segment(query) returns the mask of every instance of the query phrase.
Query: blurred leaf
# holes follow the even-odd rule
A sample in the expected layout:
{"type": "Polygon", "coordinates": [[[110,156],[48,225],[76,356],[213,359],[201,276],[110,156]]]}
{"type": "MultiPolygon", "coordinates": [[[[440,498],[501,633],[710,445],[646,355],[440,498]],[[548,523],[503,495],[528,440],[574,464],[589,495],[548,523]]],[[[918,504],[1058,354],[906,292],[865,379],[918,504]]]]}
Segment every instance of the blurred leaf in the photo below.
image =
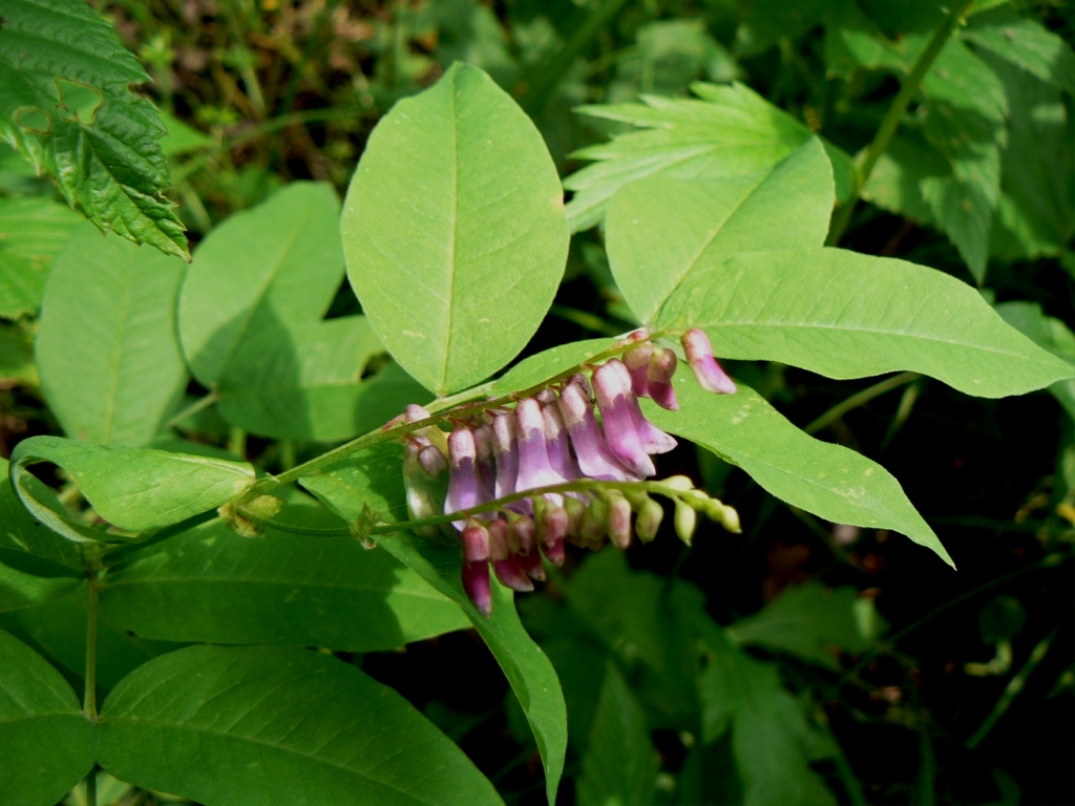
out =
{"type": "Polygon", "coordinates": [[[1018,14],[1011,6],[1006,5],[971,16],[962,34],[963,38],[1047,82],[1070,93],[1075,93],[1075,54],[1069,44],[1031,17],[1018,14]]]}
{"type": "Polygon", "coordinates": [[[894,477],[873,461],[847,448],[814,439],[790,423],[753,390],[741,384],[736,395],[716,395],[700,389],[693,379],[680,372],[674,380],[681,407],[679,412],[668,412],[644,401],[643,406],[648,418],[659,427],[711,450],[726,461],[743,469],[762,487],[781,500],[835,523],[896,530],[937,553],[946,563],[953,563],[930,526],[921,518],[894,477]]]}
{"type": "Polygon", "coordinates": [[[613,99],[618,99],[617,87],[630,88],[632,97],[637,93],[671,96],[684,93],[692,82],[700,79],[720,83],[730,82],[741,77],[741,72],[733,56],[709,34],[703,21],[699,19],[662,19],[642,25],[638,30],[636,51],[621,60],[617,67],[616,79],[610,86],[608,95],[613,99]]]}
{"type": "Polygon", "coordinates": [[[782,0],[755,0],[746,6],[744,19],[736,34],[736,50],[742,56],[758,55],[783,39],[792,40],[797,39],[822,21],[831,7],[838,4],[830,0],[800,0],[790,4],[782,0]]]}
{"type": "Polygon", "coordinates": [[[774,650],[786,652],[837,671],[840,666],[831,648],[838,647],[857,654],[869,647],[871,637],[863,633],[857,609],[857,591],[850,587],[828,589],[816,581],[801,585],[785,588],[782,594],[760,611],[736,622],[725,630],[728,637],[737,644],[759,645],[774,650]]]}
{"type": "MultiPolygon", "coordinates": [[[[455,604],[434,590],[415,573],[383,551],[368,551],[353,537],[314,537],[269,530],[255,539],[242,538],[220,520],[213,520],[132,553],[110,572],[101,593],[101,611],[128,630],[148,638],[216,643],[273,643],[324,647],[355,652],[390,649],[465,627],[470,623],[455,604]]],[[[341,525],[341,521],[317,506],[289,507],[276,518],[309,527],[322,528],[341,525]]]]}
{"type": "Polygon", "coordinates": [[[36,365],[34,361],[31,337],[29,331],[16,324],[0,323],[0,379],[39,388],[40,382],[36,365]]]}
{"type": "Polygon", "coordinates": [[[688,180],[657,176],[634,182],[620,189],[611,199],[606,219],[606,240],[609,259],[616,283],[639,320],[652,323],[664,302],[682,285],[691,281],[692,272],[741,252],[823,246],[834,201],[831,166],[819,142],[812,138],[775,165],[754,173],[719,179],[704,178],[688,180]]]}
{"type": "Polygon", "coordinates": [[[63,205],[44,197],[16,198],[0,197],[0,316],[12,319],[38,312],[47,276],[57,254],[61,252],[73,228],[81,221],[81,217],[63,205]]]}
{"type": "Polygon", "coordinates": [[[103,232],[113,231],[137,243],[149,243],[169,255],[188,257],[184,228],[163,192],[169,185],[166,164],[158,141],[166,131],[152,102],[131,91],[131,86],[149,82],[150,76],[123,47],[110,24],[80,0],[6,0],[0,38],[0,83],[6,88],[0,99],[0,135],[18,148],[38,172],[47,171],[55,177],[64,196],[72,206],[78,205],[103,232]]]}
{"type": "Polygon", "coordinates": [[[176,409],[189,379],[176,334],[175,309],[185,267],[183,261],[114,236],[103,237],[87,223],[73,233],[66,249],[57,259],[45,290],[44,304],[36,341],[36,354],[45,396],[67,434],[73,438],[134,447],[147,445],[161,430],[167,417],[176,409]]]}
{"type": "MultiPolygon", "coordinates": [[[[566,710],[560,684],[549,660],[524,629],[515,610],[512,593],[492,578],[493,614],[487,618],[476,610],[463,590],[461,580],[461,552],[458,546],[439,545],[408,532],[398,532],[381,537],[378,546],[415,571],[435,589],[457,603],[489,647],[505,674],[533,731],[543,761],[549,803],[555,803],[567,743],[566,710]]],[[[347,522],[354,523],[370,508],[386,523],[406,518],[406,509],[400,456],[403,449],[397,445],[385,445],[378,450],[359,453],[325,473],[301,478],[300,483],[347,522]]]]}
{"type": "Polygon", "coordinates": [[[698,702],[693,683],[697,657],[693,623],[704,611],[704,597],[700,590],[684,582],[668,585],[667,580],[652,574],[632,571],[622,553],[610,550],[589,557],[572,579],[567,591],[567,602],[572,613],[608,651],[618,659],[629,674],[635,694],[650,712],[655,727],[675,726],[697,714],[698,702]]]}
{"type": "MultiPolygon", "coordinates": [[[[1072,365],[1075,372],[1075,334],[1059,319],[1045,315],[1038,303],[1015,301],[996,305],[995,309],[1005,321],[1046,350],[1072,365]]],[[[1047,388],[1054,397],[1075,421],[1075,377],[1056,382],[1047,388]]]]}
{"type": "Polygon", "coordinates": [[[92,769],[96,747],[93,723],[81,713],[81,707],[70,685],[37,653],[7,633],[0,630],[0,747],[4,747],[4,757],[0,767],[0,798],[3,802],[25,806],[52,806],[92,769]]]}
{"type": "Polygon", "coordinates": [[[375,331],[396,360],[423,385],[440,396],[483,380],[518,354],[546,315],[564,270],[569,238],[556,169],[538,132],[523,111],[479,69],[457,64],[432,89],[400,102],[375,128],[350,186],[342,223],[350,280],[375,331]]]}
{"type": "MultiPolygon", "coordinates": [[[[68,595],[80,584],[84,563],[78,545],[57,535],[33,518],[12,490],[8,475],[9,467],[7,460],[0,458],[0,563],[0,612],[32,606],[68,595]]],[[[50,493],[41,483],[33,479],[35,497],[46,498],[50,493]]]]}
{"type": "Polygon", "coordinates": [[[577,783],[576,796],[579,804],[598,804],[602,806],[625,806],[652,802],[658,765],[656,751],[650,739],[645,715],[614,663],[608,662],[606,667],[587,752],[582,761],[582,773],[577,783]]]}
{"type": "Polygon", "coordinates": [[[927,178],[940,178],[948,175],[949,167],[945,159],[924,140],[918,132],[896,133],[888,147],[878,160],[863,189],[862,198],[884,210],[922,224],[937,228],[936,220],[932,210],[923,197],[922,184],[927,178]]]}
{"type": "Polygon", "coordinates": [[[415,25],[420,30],[427,30],[437,38],[436,59],[445,71],[457,62],[480,68],[504,88],[510,88],[518,75],[518,66],[509,46],[507,36],[496,13],[490,8],[474,0],[436,0],[420,7],[415,25]]]}
{"type": "Polygon", "coordinates": [[[112,445],[100,445],[48,436],[35,436],[20,442],[12,455],[11,477],[17,494],[37,519],[70,540],[123,540],[120,536],[73,523],[37,499],[26,466],[41,462],[51,462],[65,469],[78,484],[80,490],[100,517],[120,529],[135,532],[161,528],[222,505],[252,485],[256,477],[250,464],[150,449],[138,449],[112,445]]]}
{"type": "Polygon", "coordinates": [[[137,669],[112,691],[102,708],[99,726],[99,764],[120,778],[146,788],[166,790],[208,803],[266,802],[301,803],[305,802],[382,804],[419,803],[470,804],[501,803],[495,791],[462,752],[399,695],[336,658],[296,648],[195,646],[162,656],[137,669]]]}
{"type": "Polygon", "coordinates": [[[1000,259],[1011,260],[1059,255],[1075,234],[1075,123],[1060,93],[1028,74],[995,59],[989,59],[990,63],[1003,82],[1011,112],[1009,123],[1009,143],[1002,155],[1002,194],[991,233],[991,252],[1000,259]]]}
{"type": "Polygon", "coordinates": [[[709,744],[730,730],[733,753],[743,786],[743,803],[779,804],[783,806],[835,804],[836,800],[819,775],[809,767],[811,745],[816,743],[799,702],[781,685],[775,664],[757,661],[731,644],[716,624],[707,619],[702,623],[703,637],[712,654],[699,680],[699,694],[702,700],[703,741],[709,744]]]}
{"type": "Polygon", "coordinates": [[[161,121],[167,132],[160,142],[162,152],[167,158],[199,150],[214,145],[216,141],[208,135],[190,126],[167,112],[161,111],[160,115],[161,121]]]}
{"type": "MultiPolygon", "coordinates": [[[[588,229],[603,219],[608,201],[621,186],[656,173],[673,179],[721,178],[765,171],[815,136],[812,131],[739,82],[726,86],[697,83],[691,86],[699,100],[643,96],[644,103],[581,107],[577,111],[587,115],[630,124],[642,130],[615,135],[609,143],[590,146],[573,154],[576,158],[596,161],[565,179],[564,186],[575,193],[566,209],[573,232],[588,229]]],[[[827,147],[835,177],[837,199],[847,201],[853,185],[854,169],[849,157],[838,149],[827,147]]]]}
{"type": "Polygon", "coordinates": [[[706,329],[721,357],[780,361],[838,379],[866,377],[898,370],[911,370],[934,377],[965,393],[989,398],[1026,393],[1071,376],[1070,366],[1047,353],[1004,323],[973,288],[942,272],[900,260],[874,257],[844,250],[823,248],[741,254],[723,262],[702,260],[664,305],[655,325],[676,330],[697,327],[706,329]]]}

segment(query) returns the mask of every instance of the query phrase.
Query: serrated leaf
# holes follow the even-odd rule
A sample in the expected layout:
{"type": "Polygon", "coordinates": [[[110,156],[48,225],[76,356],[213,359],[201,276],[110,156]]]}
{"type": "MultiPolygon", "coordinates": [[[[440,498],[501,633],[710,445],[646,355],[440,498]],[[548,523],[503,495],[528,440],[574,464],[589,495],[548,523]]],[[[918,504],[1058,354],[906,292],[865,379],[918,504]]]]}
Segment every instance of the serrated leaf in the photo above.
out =
{"type": "Polygon", "coordinates": [[[28,314],[36,313],[40,306],[46,278],[54,260],[66,243],[74,226],[80,222],[80,217],[69,209],[51,199],[42,197],[18,198],[0,197],[0,316],[13,319],[28,314]]]}
{"type": "Polygon", "coordinates": [[[103,237],[91,225],[83,224],[72,236],[66,250],[57,258],[46,288],[35,348],[43,392],[68,436],[93,442],[135,446],[145,446],[157,435],[181,399],[189,379],[176,334],[175,308],[185,267],[184,261],[114,236],[103,237]]]}
{"type": "Polygon", "coordinates": [[[841,667],[831,648],[838,647],[853,653],[862,652],[870,645],[869,636],[863,632],[862,623],[856,609],[858,605],[857,591],[849,586],[830,590],[815,581],[787,588],[774,600],[757,613],[736,621],[724,631],[735,643],[761,646],[771,650],[783,651],[837,671],[841,667]]]}
{"type": "MultiPolygon", "coordinates": [[[[567,208],[572,231],[580,231],[596,225],[604,216],[609,199],[623,185],[654,174],[682,179],[727,177],[767,170],[815,136],[809,129],[740,83],[725,86],[697,83],[691,87],[701,100],[643,96],[643,103],[580,107],[580,113],[630,124],[642,130],[614,136],[609,143],[586,147],[572,156],[596,162],[565,178],[564,187],[575,192],[567,208]]],[[[833,163],[837,198],[843,202],[849,200],[854,182],[854,168],[848,155],[826,143],[826,151],[833,163]]]]}
{"type": "MultiPolygon", "coordinates": [[[[217,519],[135,552],[111,569],[100,594],[101,611],[126,629],[146,638],[233,644],[268,643],[326,647],[343,651],[362,652],[391,649],[468,626],[469,622],[454,602],[432,589],[418,575],[383,551],[367,551],[354,537],[311,537],[268,529],[256,539],[243,538],[217,519]]],[[[290,522],[310,527],[342,525],[318,506],[289,506],[290,522]]]]}
{"type": "Polygon", "coordinates": [[[158,529],[220,506],[251,486],[255,479],[254,468],[247,463],[155,450],[89,443],[48,436],[37,436],[21,441],[12,454],[11,479],[18,496],[37,519],[70,540],[125,540],[123,536],[87,527],[66,518],[35,497],[26,466],[49,461],[65,469],[78,484],[80,491],[103,519],[122,530],[137,532],[158,529]]]}
{"type": "Polygon", "coordinates": [[[52,173],[69,204],[79,206],[102,231],[113,231],[137,243],[149,243],[167,254],[188,257],[184,228],[163,192],[169,184],[165,161],[158,141],[166,132],[152,103],[131,91],[130,86],[147,82],[151,78],[121,43],[110,25],[91,8],[77,0],[7,0],[0,35],[0,84],[6,88],[0,99],[0,135],[18,148],[37,170],[52,173]]]}
{"type": "MultiPolygon", "coordinates": [[[[459,547],[435,544],[409,532],[399,532],[381,537],[378,546],[415,571],[432,587],[455,602],[461,608],[488,646],[504,672],[531,727],[544,764],[547,796],[550,804],[554,803],[563,766],[567,740],[566,709],[560,684],[549,660],[523,627],[514,606],[512,593],[497,582],[492,583],[493,603],[492,616],[487,618],[475,609],[463,589],[461,581],[461,553],[459,547]]],[[[401,446],[381,444],[377,450],[360,453],[321,474],[302,478],[299,482],[347,522],[354,523],[363,515],[367,507],[378,514],[381,521],[389,523],[406,519],[406,505],[401,473],[401,446]]]]}
{"type": "Polygon", "coordinates": [[[899,260],[873,257],[839,249],[822,248],[742,254],[724,262],[696,267],[689,281],[683,284],[663,307],[657,321],[658,327],[681,329],[698,326],[708,331],[718,355],[730,358],[776,360],[840,379],[865,377],[898,370],[911,370],[935,377],[965,393],[985,397],[1022,394],[1070,376],[1071,369],[1005,324],[973,288],[942,272],[899,260]]]}
{"type": "Polygon", "coordinates": [[[1032,17],[1019,15],[1008,5],[973,15],[961,34],[963,38],[1043,80],[1071,93],[1075,93],[1075,52],[1060,36],[1050,31],[1032,17]]]}
{"type": "MultiPolygon", "coordinates": [[[[84,564],[78,545],[57,535],[32,517],[15,494],[8,476],[9,466],[7,461],[0,457],[0,612],[28,607],[66,596],[78,586],[84,564]]],[[[33,484],[35,497],[46,500],[49,493],[39,481],[27,479],[27,484],[33,484]]]]}
{"type": "Polygon", "coordinates": [[[586,753],[582,761],[582,773],[578,781],[576,795],[579,804],[599,804],[603,806],[623,806],[652,802],[658,767],[656,752],[651,741],[645,715],[615,665],[609,661],[606,667],[586,753]]]}
{"type": "Polygon", "coordinates": [[[164,655],[139,668],[114,689],[104,704],[98,726],[100,765],[118,777],[144,787],[172,792],[206,803],[252,802],[300,804],[360,802],[364,804],[500,804],[495,790],[463,753],[398,694],[368,677],[358,669],[335,658],[295,648],[197,646],[164,655]]]}
{"type": "Polygon", "coordinates": [[[881,466],[848,448],[814,439],[788,421],[757,393],[741,383],[735,395],[718,395],[702,390],[687,373],[678,373],[674,381],[680,404],[679,412],[668,412],[644,400],[643,405],[647,417],[660,428],[690,440],[746,471],[758,484],[779,499],[835,523],[896,530],[937,553],[946,563],[953,563],[938,538],[908,500],[898,481],[881,466]]]}
{"type": "Polygon", "coordinates": [[[717,262],[741,252],[802,247],[823,246],[834,201],[831,166],[819,142],[812,138],[778,163],[754,173],[722,178],[676,179],[658,176],[634,182],[619,190],[610,202],[606,219],[606,241],[610,265],[618,287],[641,322],[652,322],[662,305],[682,283],[688,282],[694,268],[717,262]]]}
{"type": "Polygon", "coordinates": [[[836,800],[819,775],[809,767],[809,749],[814,740],[800,703],[781,685],[776,665],[756,660],[731,644],[717,625],[706,618],[702,625],[702,635],[712,654],[699,679],[699,694],[702,700],[702,738],[707,745],[730,730],[732,748],[743,787],[743,803],[775,803],[797,806],[835,804],[836,800]]]}
{"type": "Polygon", "coordinates": [[[373,327],[390,353],[415,379],[440,396],[481,381],[510,361],[528,342],[549,309],[564,270],[569,238],[558,175],[540,135],[526,114],[479,69],[455,64],[433,88],[398,103],[373,131],[349,190],[341,224],[350,280],[373,327]]]}
{"type": "Polygon", "coordinates": [[[41,656],[6,632],[0,631],[0,747],[4,748],[3,761],[0,765],[0,797],[4,802],[26,806],[50,806],[58,801],[91,770],[95,759],[96,744],[93,724],[82,714],[80,705],[70,685],[41,656]]]}

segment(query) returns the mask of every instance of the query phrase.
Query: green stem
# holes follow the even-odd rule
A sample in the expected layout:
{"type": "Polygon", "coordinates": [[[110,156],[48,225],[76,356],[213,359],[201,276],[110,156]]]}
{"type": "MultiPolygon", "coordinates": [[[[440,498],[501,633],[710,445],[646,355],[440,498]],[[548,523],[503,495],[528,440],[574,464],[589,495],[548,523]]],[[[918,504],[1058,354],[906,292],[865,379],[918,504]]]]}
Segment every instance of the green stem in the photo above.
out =
{"type": "Polygon", "coordinates": [[[839,419],[847,413],[863,405],[876,397],[920,378],[920,374],[913,372],[902,372],[869,387],[851,396],[829,409],[803,429],[807,434],[815,434],[839,419]]]}
{"type": "Polygon", "coordinates": [[[211,406],[218,401],[219,398],[215,390],[207,395],[199,399],[172,417],[164,426],[164,430],[168,430],[176,426],[184,420],[211,406]]]}
{"type": "Polygon", "coordinates": [[[85,677],[83,712],[87,719],[95,722],[97,718],[96,689],[96,672],[98,621],[98,601],[100,588],[98,584],[96,563],[88,578],[87,617],[86,651],[85,660],[85,677]]]}
{"type": "Polygon", "coordinates": [[[835,215],[828,239],[829,245],[836,245],[847,229],[861,192],[877,162],[887,149],[891,140],[902,120],[911,101],[918,91],[922,81],[939,54],[960,24],[974,0],[954,0],[946,17],[916,61],[883,119],[874,138],[861,159],[858,168],[854,195],[835,215]]]}
{"type": "MultiPolygon", "coordinates": [[[[603,361],[636,348],[640,343],[620,342],[574,366],[526,389],[497,397],[468,402],[475,397],[482,397],[490,390],[490,383],[433,402],[426,408],[434,414],[428,418],[410,423],[400,423],[390,428],[373,431],[296,466],[275,476],[267,476],[256,483],[241,497],[246,500],[292,482],[299,478],[338,463],[352,454],[372,447],[383,442],[400,439],[408,434],[451,419],[466,417],[484,410],[507,405],[530,396],[580,371],[593,363],[603,361]]],[[[662,332],[652,334],[653,340],[666,334],[662,332]]]]}

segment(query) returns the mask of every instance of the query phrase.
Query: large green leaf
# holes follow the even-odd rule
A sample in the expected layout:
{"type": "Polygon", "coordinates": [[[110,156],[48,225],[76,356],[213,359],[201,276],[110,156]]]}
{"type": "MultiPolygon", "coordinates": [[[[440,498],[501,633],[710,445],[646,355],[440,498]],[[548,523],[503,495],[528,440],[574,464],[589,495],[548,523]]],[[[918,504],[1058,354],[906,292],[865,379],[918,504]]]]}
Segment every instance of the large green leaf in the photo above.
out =
{"type": "Polygon", "coordinates": [[[935,534],[910,503],[897,480],[880,465],[845,447],[816,440],[794,426],[753,390],[741,383],[735,395],[717,395],[702,390],[688,373],[680,372],[674,380],[681,409],[671,413],[643,400],[646,416],[659,427],[697,443],[747,472],[759,485],[781,500],[833,522],[867,527],[893,529],[936,552],[945,562],[953,563],[935,534]]]}
{"type": "Polygon", "coordinates": [[[341,222],[350,281],[383,344],[413,377],[439,395],[477,383],[510,361],[526,345],[549,309],[564,270],[569,236],[556,169],[536,128],[514,101],[478,69],[457,64],[431,89],[398,103],[373,131],[350,188],[341,222]]]}
{"type": "Polygon", "coordinates": [[[840,379],[870,376],[897,370],[911,370],[935,377],[963,392],[984,397],[1001,397],[1038,389],[1072,375],[1069,365],[1045,352],[1002,321],[973,288],[946,274],[904,261],[872,257],[836,248],[773,251],[739,255],[722,263],[711,262],[698,266],[663,307],[656,324],[669,328],[702,327],[708,332],[719,355],[731,358],[776,360],[840,379]]]}
{"type": "MultiPolygon", "coordinates": [[[[1071,365],[1075,374],[1075,333],[1059,319],[1045,315],[1039,304],[1019,301],[998,304],[995,309],[1006,321],[1037,344],[1071,365]]],[[[1048,389],[1075,421],[1075,377],[1070,377],[1050,385],[1048,389]]]]}
{"type": "Polygon", "coordinates": [[[72,229],[81,220],[79,216],[61,204],[46,197],[14,198],[0,196],[0,317],[13,318],[37,312],[49,270],[55,257],[64,247],[72,229]]]}
{"type": "Polygon", "coordinates": [[[578,781],[576,793],[578,803],[605,806],[627,806],[652,802],[658,767],[656,751],[651,742],[645,715],[616,666],[610,661],[607,665],[588,744],[588,750],[582,761],[582,773],[578,781]]]}
{"type": "MultiPolygon", "coordinates": [[[[752,173],[769,169],[815,136],[811,130],[742,84],[726,86],[698,83],[691,86],[701,100],[644,96],[644,103],[581,107],[578,112],[630,124],[643,130],[614,136],[609,143],[587,147],[575,153],[574,157],[596,161],[565,179],[564,186],[575,193],[566,208],[573,232],[595,226],[603,217],[609,200],[621,186],[656,173],[673,178],[720,178],[752,173]]],[[[826,142],[825,148],[833,165],[838,200],[848,201],[854,182],[854,168],[848,155],[826,142]]]]}
{"type": "Polygon", "coordinates": [[[701,699],[702,741],[709,744],[730,731],[732,748],[738,773],[743,783],[743,803],[821,806],[837,802],[819,775],[808,766],[819,741],[805,718],[803,706],[781,685],[776,665],[756,660],[730,643],[718,626],[707,618],[702,625],[702,635],[711,652],[709,663],[700,676],[698,686],[701,699]]]}
{"type": "Polygon", "coordinates": [[[1031,17],[1018,14],[1008,4],[972,16],[962,34],[963,38],[1005,60],[1070,93],[1075,93],[1075,53],[1067,42],[1031,17]]]}
{"type": "MultiPolygon", "coordinates": [[[[217,519],[133,553],[109,573],[101,594],[101,609],[115,623],[148,638],[219,643],[285,643],[360,652],[390,649],[464,627],[470,623],[457,606],[386,552],[365,550],[355,538],[296,535],[269,529],[257,539],[243,538],[217,519]]],[[[340,525],[340,521],[316,506],[296,506],[292,520],[307,526],[340,525]]]]}
{"type": "MultiPolygon", "coordinates": [[[[8,474],[8,462],[0,457],[0,562],[0,612],[32,606],[67,595],[78,586],[84,564],[78,545],[56,534],[32,517],[13,491],[8,474]]],[[[34,496],[40,500],[47,500],[49,493],[37,479],[27,479],[26,483],[34,486],[34,496]]]]}
{"type": "Polygon", "coordinates": [[[94,444],[47,436],[37,436],[21,441],[12,454],[11,478],[17,494],[38,519],[60,534],[72,540],[107,540],[121,537],[74,523],[35,497],[27,466],[41,462],[54,463],[68,472],[78,484],[81,492],[102,518],[122,530],[137,532],[161,528],[222,505],[252,485],[255,479],[254,469],[246,463],[158,450],[94,444]]]}
{"type": "Polygon", "coordinates": [[[3,758],[0,762],[0,803],[24,806],[50,806],[60,800],[93,766],[96,748],[93,724],[83,715],[78,701],[70,685],[41,656],[6,632],[0,631],[0,745],[3,749],[3,758]]]}
{"type": "Polygon", "coordinates": [[[499,396],[523,390],[540,384],[552,377],[564,372],[609,348],[617,344],[615,339],[605,338],[578,341],[557,346],[528,357],[514,366],[502,376],[490,384],[490,394],[499,396]]]}
{"type": "MultiPolygon", "coordinates": [[[[544,765],[549,803],[554,803],[563,766],[567,740],[566,709],[560,684],[549,660],[523,627],[516,611],[511,592],[493,581],[493,614],[487,618],[473,607],[461,585],[461,557],[459,546],[439,545],[408,532],[400,532],[382,537],[378,546],[416,572],[432,587],[458,604],[490,648],[513,689],[534,734],[544,765]]],[[[386,523],[406,519],[405,496],[402,483],[399,445],[383,445],[378,450],[361,453],[323,473],[303,478],[301,484],[348,522],[354,522],[372,510],[386,523]]]]}
{"type": "Polygon", "coordinates": [[[674,179],[662,175],[634,182],[616,192],[609,206],[606,222],[606,240],[610,265],[618,287],[641,322],[652,322],[665,300],[690,279],[693,270],[746,251],[823,246],[834,201],[831,166],[819,142],[814,137],[779,162],[757,172],[722,178],[674,179]]]}
{"type": "Polygon", "coordinates": [[[142,666],[116,687],[105,702],[98,725],[100,765],[118,777],[144,787],[176,793],[204,803],[333,804],[458,804],[468,806],[500,802],[495,790],[463,753],[396,692],[370,679],[358,669],[335,658],[297,648],[197,646],[165,655],[142,666]]]}
{"type": "Polygon", "coordinates": [[[113,231],[137,243],[149,243],[167,254],[187,257],[187,244],[183,226],[163,192],[169,184],[166,164],[158,140],[167,133],[153,104],[130,89],[151,79],[131,54],[125,50],[109,23],[81,0],[5,0],[0,39],[0,136],[21,150],[39,172],[47,171],[57,179],[61,191],[72,206],[78,205],[102,231],[113,231]]]}
{"type": "Polygon", "coordinates": [[[175,307],[185,267],[184,261],[111,235],[106,238],[86,223],[73,234],[66,250],[57,258],[46,288],[35,350],[42,383],[48,401],[68,436],[96,442],[135,446],[147,445],[159,432],[168,416],[173,412],[187,386],[188,375],[176,334],[175,307]]]}

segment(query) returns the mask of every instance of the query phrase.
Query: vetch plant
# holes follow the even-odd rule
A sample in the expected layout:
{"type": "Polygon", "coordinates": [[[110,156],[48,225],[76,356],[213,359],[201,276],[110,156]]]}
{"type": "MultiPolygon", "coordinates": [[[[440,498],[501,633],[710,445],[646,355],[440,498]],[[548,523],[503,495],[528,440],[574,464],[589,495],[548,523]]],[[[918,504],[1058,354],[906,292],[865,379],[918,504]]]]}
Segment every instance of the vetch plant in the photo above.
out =
{"type": "MultiPolygon", "coordinates": [[[[372,132],[343,204],[328,185],[298,181],[215,227],[183,264],[183,241],[166,214],[141,238],[164,245],[169,257],[85,225],[55,262],[45,288],[35,350],[44,398],[66,436],[38,435],[19,441],[2,488],[0,603],[6,611],[75,621],[86,645],[67,672],[85,683],[81,704],[48,651],[0,631],[0,739],[6,751],[0,782],[30,803],[52,804],[97,766],[123,781],[208,803],[316,800],[337,803],[496,803],[497,790],[452,741],[397,693],[336,655],[378,652],[472,626],[503,669],[540,754],[548,801],[556,800],[568,745],[567,705],[553,664],[520,622],[513,595],[561,572],[571,544],[590,550],[650,541],[669,526],[689,546],[705,517],[738,534],[740,514],[681,474],[660,478],[665,455],[688,442],[740,468],[777,499],[830,523],[896,531],[955,565],[934,530],[883,466],[848,448],[815,439],[788,421],[727,362],[774,361],[842,381],[900,371],[924,374],[967,394],[991,398],[1027,393],[1073,377],[1073,367],[1007,325],[976,290],[938,269],[826,246],[840,180],[846,206],[853,161],[797,124],[790,128],[745,87],[701,86],[697,94],[735,108],[722,137],[772,136],[766,148],[687,171],[644,159],[650,139],[621,137],[569,183],[578,192],[565,210],[563,185],[540,133],[513,99],[478,68],[456,63],[431,88],[398,102],[372,132]],[[624,336],[561,344],[518,361],[552,306],[567,260],[573,224],[601,224],[609,268],[635,326],[624,336]],[[325,318],[345,273],[363,313],[325,318]],[[98,668],[98,647],[133,640],[143,655],[98,668]],[[273,459],[256,468],[243,447],[247,433],[273,441],[273,459]],[[59,467],[60,496],[31,471],[34,465],[59,467]],[[196,400],[185,395],[193,378],[206,392],[196,400]]],[[[653,683],[659,699],[690,715],[707,747],[729,735],[748,802],[791,802],[783,777],[767,775],[752,749],[779,725],[789,770],[829,795],[809,763],[810,729],[801,703],[783,688],[772,665],[742,652],[682,584],[668,585],[668,599],[616,603],[658,611],[689,649],[677,663],[691,684],[653,683]]],[[[638,769],[655,776],[644,712],[614,663],[602,677],[594,722],[617,739],[641,735],[638,769]]],[[[561,588],[586,603],[614,597],[585,578],[590,562],[561,588]]],[[[626,586],[633,573],[607,550],[593,559],[626,586]]],[[[4,131],[39,154],[54,154],[57,141],[4,131]]],[[[596,772],[579,783],[581,793],[599,792],[596,772]]]]}

